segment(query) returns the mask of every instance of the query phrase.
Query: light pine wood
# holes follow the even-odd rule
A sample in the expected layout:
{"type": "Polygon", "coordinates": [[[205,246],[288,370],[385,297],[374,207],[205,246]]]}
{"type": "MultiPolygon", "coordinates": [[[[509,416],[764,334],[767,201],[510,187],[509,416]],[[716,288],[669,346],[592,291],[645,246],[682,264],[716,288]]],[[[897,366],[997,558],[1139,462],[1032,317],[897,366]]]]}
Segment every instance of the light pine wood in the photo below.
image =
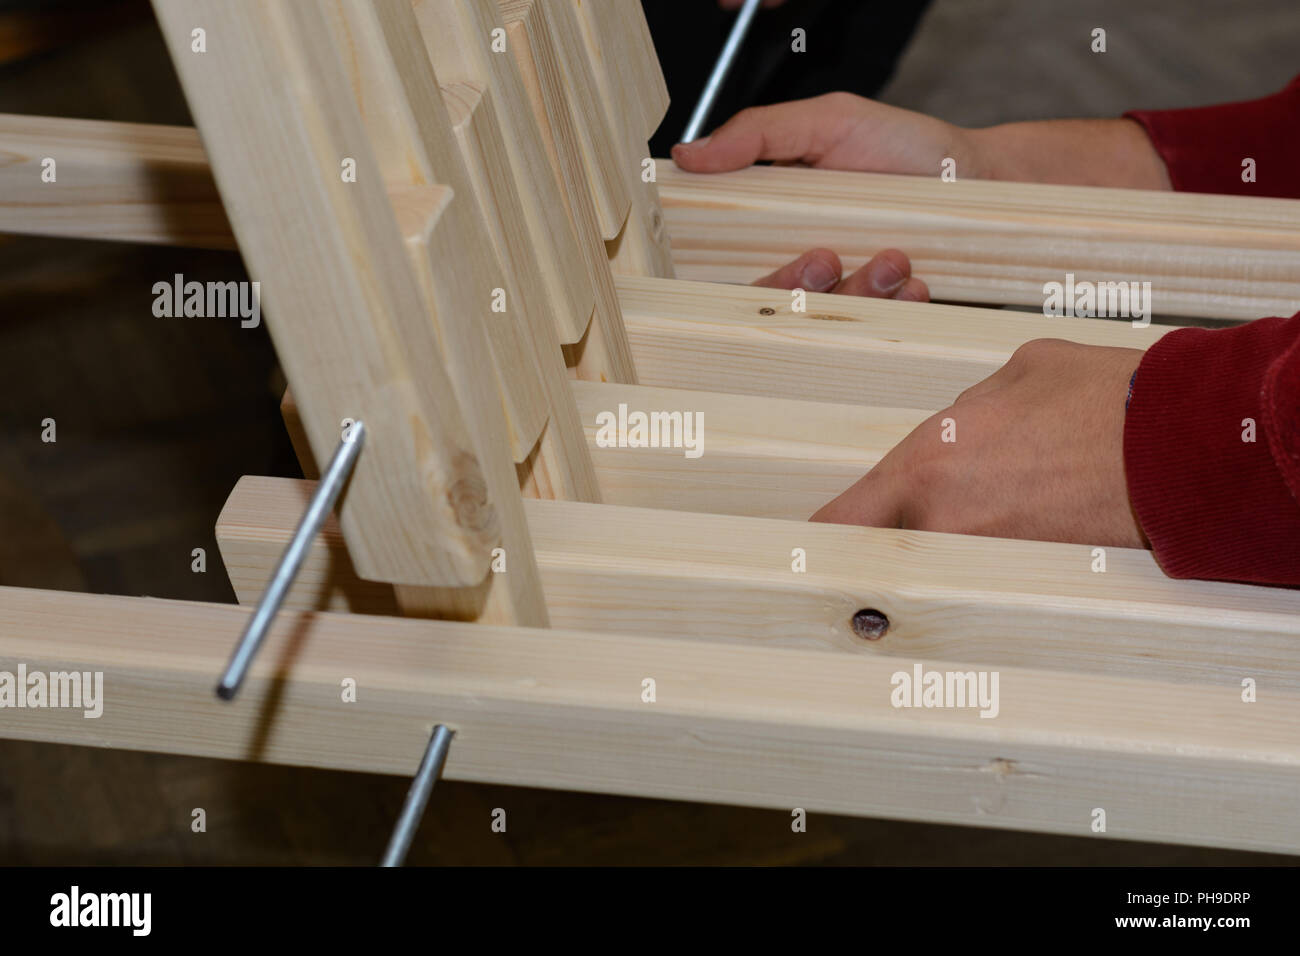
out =
{"type": "MultiPolygon", "coordinates": [[[[699,512],[803,520],[854,482],[929,415],[929,411],[827,403],[570,380],[603,501],[613,504],[699,512]],[[703,415],[706,452],[696,459],[686,458],[681,448],[602,447],[596,418],[604,411],[617,415],[620,402],[639,411],[687,411],[703,415]]],[[[311,456],[291,394],[286,392],[281,404],[282,416],[306,477],[315,478],[319,473],[311,456]]],[[[555,498],[568,496],[533,494],[537,497],[555,498]]]]}
{"type": "Polygon", "coordinates": [[[471,168],[479,196],[492,196],[498,213],[488,217],[496,226],[497,248],[508,250],[504,260],[515,279],[516,294],[507,304],[512,313],[521,315],[534,365],[539,372],[547,421],[539,440],[520,461],[527,478],[524,487],[531,496],[589,501],[599,501],[599,488],[570,391],[567,369],[554,322],[546,310],[550,302],[537,280],[537,261],[529,256],[530,241],[515,228],[522,216],[510,174],[501,163],[506,151],[500,137],[490,91],[459,83],[442,89],[466,157],[474,156],[471,168]]]}
{"type": "Polygon", "coordinates": [[[525,460],[541,434],[548,418],[545,393],[514,272],[503,267],[487,226],[497,218],[487,196],[476,192],[461,155],[410,5],[370,0],[335,0],[320,9],[338,48],[347,52],[348,79],[386,183],[400,186],[440,183],[450,187],[456,197],[442,213],[451,220],[446,226],[461,237],[456,258],[434,266],[438,283],[446,285],[448,309],[478,318],[486,330],[497,388],[506,413],[511,451],[516,461],[525,460]],[[496,314],[490,309],[499,289],[504,295],[507,311],[496,314]]]}
{"type": "Polygon", "coordinates": [[[803,520],[856,481],[930,413],[926,411],[813,402],[676,389],[585,382],[577,379],[572,384],[605,502],[613,504],[697,512],[803,520]],[[603,411],[617,416],[620,403],[632,411],[680,411],[703,416],[702,455],[688,459],[681,448],[601,447],[597,419],[603,411]]]}
{"type": "Polygon", "coordinates": [[[466,586],[483,581],[500,528],[436,340],[371,148],[326,26],[316,12],[295,4],[233,5],[212,0],[158,0],[154,7],[212,164],[214,176],[251,275],[262,284],[267,320],[282,365],[303,406],[306,431],[317,461],[327,460],[338,443],[343,419],[364,420],[370,433],[339,509],[342,528],[355,569],[365,578],[428,586],[466,586]],[[190,32],[196,23],[204,24],[211,46],[206,54],[191,53],[190,32]],[[356,182],[343,182],[343,159],[356,159],[356,182]]]}
{"type": "MultiPolygon", "coordinates": [[[[0,657],[39,670],[103,671],[106,705],[94,721],[74,709],[6,709],[0,732],[11,738],[410,775],[435,722],[457,731],[445,770],[446,778],[770,807],[788,822],[791,809],[1030,830],[1102,838],[1148,840],[1300,853],[1300,817],[1293,812],[1300,781],[1300,698],[1277,691],[1244,705],[1233,682],[1187,686],[1124,677],[1001,669],[999,716],[983,720],[974,709],[894,708],[893,674],[912,671],[913,661],[566,631],[550,631],[543,642],[527,629],[351,615],[285,613],[279,618],[234,707],[214,699],[210,688],[249,612],[232,606],[0,588],[0,657]],[[343,679],[356,680],[357,702],[339,704],[343,679]],[[1090,831],[1095,807],[1106,809],[1106,833],[1090,831]],[[654,680],[654,703],[642,700],[645,680],[654,680]]],[[[925,661],[926,669],[963,669],[962,665],[925,661]]]]}
{"type": "Polygon", "coordinates": [[[549,622],[520,494],[515,465],[510,454],[509,430],[493,380],[482,372],[492,366],[490,347],[479,317],[461,307],[473,298],[481,273],[466,255],[465,234],[438,204],[456,201],[438,187],[414,186],[401,198],[399,223],[406,226],[407,246],[430,315],[434,318],[447,362],[447,372],[466,417],[474,450],[482,464],[487,490],[501,524],[501,551],[495,555],[492,570],[477,588],[438,588],[398,586],[396,597],[407,614],[543,627],[549,622]]]}
{"type": "Polygon", "coordinates": [[[579,20],[570,1],[500,0],[499,7],[508,26],[518,25],[526,36],[542,90],[564,101],[575,121],[567,129],[555,130],[556,135],[573,135],[585,174],[585,181],[593,201],[598,230],[602,239],[614,239],[621,231],[631,205],[621,164],[621,144],[602,102],[583,39],[579,20]]]}
{"type": "Polygon", "coordinates": [[[5,114],[0,116],[0,232],[75,238],[157,243],[217,249],[234,249],[234,240],[203,149],[193,128],[5,114]],[[45,159],[54,159],[55,182],[42,181],[45,159]]]}
{"type": "Polygon", "coordinates": [[[795,313],[789,291],[648,278],[618,277],[619,297],[642,384],[827,402],[936,409],[949,405],[961,391],[999,369],[1019,346],[1036,338],[1055,337],[1086,344],[1146,348],[1172,329],[1168,326],[1135,327],[1128,321],[1071,318],[824,294],[807,294],[805,312],[795,313]]]}
{"type": "Polygon", "coordinates": [[[611,122],[620,124],[627,141],[644,143],[654,135],[667,112],[670,97],[640,0],[566,0],[572,5],[580,23],[582,35],[611,122]]]}
{"type": "Polygon", "coordinates": [[[642,163],[652,161],[647,141],[664,117],[668,104],[667,90],[639,0],[606,0],[598,3],[564,0],[572,5],[581,32],[591,72],[619,151],[619,169],[624,178],[631,206],[621,233],[606,243],[612,269],[616,274],[673,277],[671,245],[657,190],[654,165],[647,170],[642,163]]]}
{"type": "MultiPolygon", "coordinates": [[[[1147,551],[1107,548],[1105,572],[1098,573],[1092,547],[564,502],[525,500],[525,509],[553,626],[661,637],[955,661],[971,665],[1054,669],[1213,685],[1230,691],[1246,677],[1288,693],[1300,693],[1300,661],[1293,652],[1300,635],[1300,593],[1279,589],[1169,579],[1147,551]],[[884,637],[864,640],[851,625],[859,610],[879,610],[890,620],[884,637]],[[796,570],[796,548],[803,549],[804,572],[796,570]]],[[[257,601],[269,568],[291,532],[295,503],[311,490],[309,483],[246,477],[237,485],[218,520],[216,537],[240,603],[257,601]]],[[[289,597],[292,607],[361,606],[356,594],[319,592],[338,538],[326,533],[308,559],[313,571],[289,597]]]]}
{"type": "Polygon", "coordinates": [[[882,249],[896,247],[906,252],[935,299],[1043,306],[1043,283],[1065,280],[1066,272],[1088,281],[1150,281],[1156,315],[1244,319],[1293,314],[1300,306],[1300,201],[1114,189],[968,181],[945,183],[935,178],[762,166],[720,175],[691,175],[666,160],[659,162],[659,183],[678,275],[685,279],[748,283],[818,245],[835,249],[851,270],[882,249]]]}
{"type": "Polygon", "coordinates": [[[576,232],[585,268],[595,290],[595,308],[592,321],[583,339],[566,350],[566,356],[577,377],[595,381],[609,381],[634,384],[637,379],[607,255],[576,134],[576,118],[572,116],[546,17],[530,3],[510,9],[521,19],[506,18],[509,47],[519,67],[519,73],[541,131],[541,135],[565,201],[565,205],[576,232]]]}
{"type": "Polygon", "coordinates": [[[458,128],[462,150],[473,175],[488,184],[505,232],[500,246],[530,307],[551,316],[561,343],[573,344],[584,336],[594,309],[595,295],[591,280],[582,267],[582,256],[564,202],[515,59],[508,53],[492,52],[493,32],[505,26],[492,0],[415,0],[413,5],[430,58],[434,64],[458,128]],[[501,168],[499,151],[479,149],[476,137],[464,135],[462,123],[469,110],[458,113],[457,98],[467,87],[488,93],[508,167],[501,168]]]}

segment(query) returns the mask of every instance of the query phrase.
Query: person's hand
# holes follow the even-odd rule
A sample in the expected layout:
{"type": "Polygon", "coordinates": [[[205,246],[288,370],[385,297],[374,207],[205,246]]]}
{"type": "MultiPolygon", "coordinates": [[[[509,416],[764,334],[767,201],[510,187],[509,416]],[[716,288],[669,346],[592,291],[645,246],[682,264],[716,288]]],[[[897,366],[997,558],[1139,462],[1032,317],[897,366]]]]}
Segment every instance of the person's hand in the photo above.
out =
{"type": "Polygon", "coordinates": [[[685,171],[711,174],[741,169],[759,161],[812,166],[818,168],[938,177],[950,158],[957,178],[1171,190],[1168,171],[1141,125],[1132,119],[1077,119],[1018,122],[978,129],[963,128],[933,117],[841,92],[741,111],[706,138],[672,147],[672,158],[685,171]]]}
{"type": "Polygon", "coordinates": [[[808,292],[830,293],[923,302],[929,301],[929,290],[924,282],[911,276],[911,265],[908,257],[897,249],[884,250],[848,277],[842,277],[842,266],[838,255],[829,249],[819,248],[807,252],[791,263],[752,283],[757,286],[791,290],[801,288],[808,292]]]}
{"type": "Polygon", "coordinates": [[[859,481],[811,517],[815,521],[1124,547],[1146,546],[1129,503],[1123,460],[1123,427],[1128,386],[1143,353],[1136,349],[1089,346],[1042,338],[1023,345],[999,371],[963,392],[952,406],[922,423],[859,481]]]}
{"type": "Polygon", "coordinates": [[[939,176],[943,159],[954,158],[960,178],[978,178],[984,175],[970,131],[932,117],[887,105],[847,93],[831,93],[813,98],[745,109],[705,138],[672,147],[672,157],[680,168],[691,172],[712,173],[741,169],[761,160],[799,164],[820,168],[939,176]]]}

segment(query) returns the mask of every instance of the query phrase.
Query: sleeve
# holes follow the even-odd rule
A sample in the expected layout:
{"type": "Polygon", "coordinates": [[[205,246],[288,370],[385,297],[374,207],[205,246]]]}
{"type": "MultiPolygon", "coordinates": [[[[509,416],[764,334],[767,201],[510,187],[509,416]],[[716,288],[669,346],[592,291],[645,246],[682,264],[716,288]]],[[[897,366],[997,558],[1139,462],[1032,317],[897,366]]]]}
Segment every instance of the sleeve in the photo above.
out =
{"type": "Polygon", "coordinates": [[[1169,333],[1149,349],[1138,368],[1125,421],[1124,448],[1126,479],[1134,513],[1162,568],[1172,577],[1230,580],[1300,587],[1300,316],[1269,318],[1226,329],[1185,328],[1169,333]]]}
{"type": "Polygon", "coordinates": [[[1175,191],[1300,198],[1300,110],[1300,75],[1283,90],[1263,99],[1187,109],[1158,111],[1138,110],[1123,114],[1142,125],[1167,167],[1175,191]],[[1243,161],[1255,159],[1255,182],[1243,181],[1243,161]]]}

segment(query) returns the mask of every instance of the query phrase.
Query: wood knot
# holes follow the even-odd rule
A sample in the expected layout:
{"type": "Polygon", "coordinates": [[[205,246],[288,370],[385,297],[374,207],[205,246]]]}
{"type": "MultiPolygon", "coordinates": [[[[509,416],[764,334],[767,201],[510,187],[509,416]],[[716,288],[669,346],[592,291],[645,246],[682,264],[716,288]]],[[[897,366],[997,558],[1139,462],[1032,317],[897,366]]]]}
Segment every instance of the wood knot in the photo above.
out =
{"type": "Polygon", "coordinates": [[[878,640],[884,636],[889,628],[890,622],[887,616],[881,611],[871,608],[865,608],[857,611],[853,616],[851,623],[852,630],[860,638],[871,641],[878,640]]]}
{"type": "Polygon", "coordinates": [[[486,483],[473,458],[466,455],[468,461],[459,462],[462,474],[447,489],[446,498],[458,526],[476,532],[481,532],[490,529],[496,520],[495,511],[489,504],[486,483]]]}
{"type": "Polygon", "coordinates": [[[758,310],[758,314],[766,316],[770,316],[776,314],[775,310],[769,307],[763,307],[758,310]]]}

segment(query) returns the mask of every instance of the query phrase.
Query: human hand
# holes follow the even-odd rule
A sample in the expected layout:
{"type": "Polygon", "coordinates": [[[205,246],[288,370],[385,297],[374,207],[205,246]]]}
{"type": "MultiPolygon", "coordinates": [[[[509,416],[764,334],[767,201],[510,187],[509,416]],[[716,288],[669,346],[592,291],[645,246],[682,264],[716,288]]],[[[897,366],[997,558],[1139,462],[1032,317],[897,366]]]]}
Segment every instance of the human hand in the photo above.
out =
{"type": "Polygon", "coordinates": [[[741,169],[761,160],[802,164],[819,168],[939,176],[943,159],[955,159],[960,177],[981,178],[981,159],[970,131],[932,117],[842,92],[766,106],[754,107],[741,111],[707,137],[672,147],[672,158],[685,171],[711,173],[741,169]]]}
{"type": "Polygon", "coordinates": [[[818,248],[806,253],[787,265],[756,281],[752,285],[792,290],[799,287],[809,292],[821,292],[922,302],[929,301],[929,289],[923,281],[911,276],[911,265],[907,256],[895,248],[883,251],[846,278],[842,278],[842,266],[839,257],[830,249],[818,248]]]}
{"type": "Polygon", "coordinates": [[[859,481],[812,516],[814,521],[1123,547],[1145,547],[1145,541],[1129,504],[1123,457],[1124,413],[1129,382],[1142,357],[1142,350],[1081,345],[1056,339],[1038,339],[1024,344],[998,372],[963,392],[952,406],[922,423],[859,481]]]}

